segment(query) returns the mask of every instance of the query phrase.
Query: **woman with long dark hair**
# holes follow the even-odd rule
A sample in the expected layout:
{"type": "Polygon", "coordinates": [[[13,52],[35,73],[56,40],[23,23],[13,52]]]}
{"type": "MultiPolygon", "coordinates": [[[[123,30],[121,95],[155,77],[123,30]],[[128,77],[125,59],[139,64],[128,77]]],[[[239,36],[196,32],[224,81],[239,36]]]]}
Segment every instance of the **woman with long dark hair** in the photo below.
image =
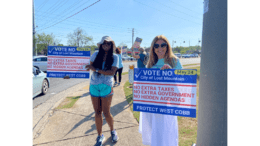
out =
{"type": "Polygon", "coordinates": [[[121,54],[121,50],[118,46],[116,49],[116,51],[115,51],[119,58],[119,67],[116,72],[114,76],[115,85],[114,83],[115,87],[117,84],[117,76],[116,78],[118,72],[119,77],[118,84],[119,86],[121,82],[122,73],[123,69],[122,57],[121,54]]]}
{"type": "Polygon", "coordinates": [[[117,133],[114,128],[113,125],[113,118],[110,112],[110,108],[112,100],[113,92],[113,77],[119,65],[118,62],[118,56],[114,54],[113,53],[113,49],[115,49],[115,44],[113,40],[108,36],[104,36],[98,44],[97,44],[99,48],[99,51],[94,53],[93,54],[90,59],[90,65],[86,65],[86,68],[93,71],[90,81],[90,93],[93,106],[95,113],[95,121],[98,134],[98,137],[97,137],[95,146],[102,146],[102,144],[105,139],[104,135],[102,133],[102,128],[103,122],[102,115],[102,111],[108,124],[110,128],[112,140],[113,143],[117,142],[119,138],[118,139],[117,133]]]}

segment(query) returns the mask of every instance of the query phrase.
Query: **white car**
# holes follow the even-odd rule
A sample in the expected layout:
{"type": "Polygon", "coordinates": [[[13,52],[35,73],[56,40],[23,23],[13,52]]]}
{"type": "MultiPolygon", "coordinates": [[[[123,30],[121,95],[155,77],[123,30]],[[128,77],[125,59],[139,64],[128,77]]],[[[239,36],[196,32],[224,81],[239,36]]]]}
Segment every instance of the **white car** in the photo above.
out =
{"type": "Polygon", "coordinates": [[[32,72],[33,80],[33,98],[40,94],[44,94],[43,95],[47,93],[50,86],[50,82],[49,78],[47,78],[46,74],[39,69],[35,67],[33,67],[33,74],[32,72]]]}
{"type": "Polygon", "coordinates": [[[33,66],[37,67],[41,70],[45,72],[47,71],[47,56],[34,56],[33,59],[33,66]]]}

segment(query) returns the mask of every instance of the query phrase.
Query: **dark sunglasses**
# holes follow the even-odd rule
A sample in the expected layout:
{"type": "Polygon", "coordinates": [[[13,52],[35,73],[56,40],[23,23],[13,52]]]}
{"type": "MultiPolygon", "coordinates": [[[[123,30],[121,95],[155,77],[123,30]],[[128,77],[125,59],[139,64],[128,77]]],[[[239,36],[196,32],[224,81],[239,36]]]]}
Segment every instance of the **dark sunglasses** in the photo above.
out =
{"type": "Polygon", "coordinates": [[[111,42],[105,42],[101,45],[106,45],[110,46],[111,44],[111,42]]]}
{"type": "Polygon", "coordinates": [[[158,49],[161,45],[161,49],[162,48],[163,48],[167,46],[167,43],[163,43],[160,45],[161,44],[154,44],[154,48],[158,49]]]}

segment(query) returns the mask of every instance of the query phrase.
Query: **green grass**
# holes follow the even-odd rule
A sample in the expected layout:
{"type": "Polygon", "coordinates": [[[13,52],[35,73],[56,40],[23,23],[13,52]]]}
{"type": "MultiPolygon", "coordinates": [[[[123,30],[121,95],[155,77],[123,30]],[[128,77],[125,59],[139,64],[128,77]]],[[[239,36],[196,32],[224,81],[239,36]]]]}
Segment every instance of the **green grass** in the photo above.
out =
{"type": "Polygon", "coordinates": [[[128,74],[128,72],[123,72],[122,75],[128,74]]]}
{"type": "Polygon", "coordinates": [[[198,65],[200,64],[188,64],[184,65],[181,66],[189,66],[198,65]]]}
{"type": "Polygon", "coordinates": [[[133,95],[132,88],[126,88],[128,87],[131,85],[128,80],[124,85],[124,90],[127,101],[129,103],[131,111],[132,111],[134,116],[137,120],[139,123],[139,118],[140,112],[133,111],[133,95]]]}
{"type": "MultiPolygon", "coordinates": [[[[128,74],[128,72],[123,72],[122,75],[128,74]]],[[[119,76],[119,74],[116,75],[119,76]]]]}
{"type": "Polygon", "coordinates": [[[73,106],[75,103],[81,96],[77,96],[75,97],[67,97],[65,100],[66,104],[62,104],[55,109],[62,109],[69,108],[73,107],[73,106]]]}

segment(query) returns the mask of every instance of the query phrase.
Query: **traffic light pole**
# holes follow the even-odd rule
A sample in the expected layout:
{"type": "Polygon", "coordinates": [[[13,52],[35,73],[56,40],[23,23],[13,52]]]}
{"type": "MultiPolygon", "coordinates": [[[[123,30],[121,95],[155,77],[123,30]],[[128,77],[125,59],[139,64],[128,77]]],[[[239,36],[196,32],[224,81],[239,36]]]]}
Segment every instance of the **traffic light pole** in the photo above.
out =
{"type": "Polygon", "coordinates": [[[196,146],[227,146],[227,0],[219,1],[221,0],[204,0],[204,6],[203,27],[202,40],[201,63],[201,68],[199,88],[198,120],[197,142],[196,146]]]}

